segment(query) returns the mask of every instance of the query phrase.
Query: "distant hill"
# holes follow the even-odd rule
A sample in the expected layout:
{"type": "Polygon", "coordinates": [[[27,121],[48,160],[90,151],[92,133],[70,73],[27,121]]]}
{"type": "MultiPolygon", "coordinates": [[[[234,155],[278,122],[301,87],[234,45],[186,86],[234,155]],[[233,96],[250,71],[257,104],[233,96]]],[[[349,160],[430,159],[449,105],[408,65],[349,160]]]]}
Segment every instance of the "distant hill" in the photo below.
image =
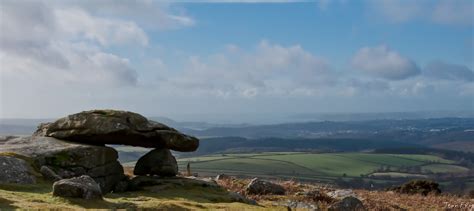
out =
{"type": "Polygon", "coordinates": [[[470,152],[474,153],[474,142],[470,141],[455,141],[451,142],[448,142],[437,144],[433,146],[434,148],[443,149],[454,150],[459,151],[470,152]]]}
{"type": "MultiPolygon", "coordinates": [[[[305,150],[342,151],[351,150],[355,151],[389,147],[396,145],[400,147],[409,146],[418,146],[443,148],[457,150],[470,150],[474,144],[474,118],[447,118],[425,119],[386,120],[340,121],[306,122],[265,125],[232,124],[222,125],[203,122],[180,122],[164,117],[151,117],[150,119],[162,122],[176,128],[184,133],[196,136],[203,140],[200,149],[206,152],[211,149],[226,150],[246,149],[246,151],[268,149],[279,151],[282,147],[288,147],[292,150],[305,150]],[[208,143],[213,147],[207,148],[208,143]]],[[[53,121],[49,119],[1,119],[0,124],[0,135],[28,135],[33,133],[39,123],[53,121]]]]}
{"type": "Polygon", "coordinates": [[[470,142],[474,143],[474,118],[443,118],[439,119],[396,120],[377,120],[359,121],[337,122],[328,121],[322,122],[290,123],[271,125],[265,125],[241,127],[223,127],[211,128],[203,130],[195,130],[183,128],[183,132],[200,137],[222,137],[226,136],[243,137],[250,139],[255,139],[272,137],[285,138],[307,138],[311,139],[318,138],[345,139],[357,139],[374,140],[416,144],[427,146],[448,142],[457,141],[470,142]]]}
{"type": "Polygon", "coordinates": [[[205,138],[200,140],[200,146],[196,152],[187,153],[183,153],[183,156],[191,156],[221,153],[235,153],[266,152],[283,152],[291,151],[322,152],[351,152],[368,151],[381,148],[418,147],[422,147],[421,145],[406,143],[390,141],[365,140],[363,139],[334,139],[326,138],[314,139],[294,138],[290,139],[278,138],[271,138],[249,139],[238,137],[219,137],[215,138],[205,138]]]}

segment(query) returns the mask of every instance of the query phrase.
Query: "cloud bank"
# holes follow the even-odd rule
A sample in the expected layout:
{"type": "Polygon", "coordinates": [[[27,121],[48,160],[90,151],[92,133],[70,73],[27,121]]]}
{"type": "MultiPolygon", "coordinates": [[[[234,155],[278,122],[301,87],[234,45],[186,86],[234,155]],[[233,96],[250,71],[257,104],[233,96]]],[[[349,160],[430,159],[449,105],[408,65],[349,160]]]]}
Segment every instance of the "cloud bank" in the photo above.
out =
{"type": "MultiPolygon", "coordinates": [[[[153,34],[190,27],[199,27],[198,21],[187,15],[184,10],[177,10],[169,3],[149,1],[101,1],[97,2],[73,1],[15,1],[5,0],[0,5],[0,72],[1,90],[0,117],[51,117],[93,108],[114,108],[132,110],[154,115],[159,111],[199,113],[203,112],[256,111],[288,112],[305,111],[374,111],[435,108],[444,102],[444,108],[467,108],[474,98],[474,74],[471,66],[446,61],[442,59],[421,63],[394,46],[384,45],[362,45],[344,60],[335,60],[321,52],[310,50],[297,42],[284,43],[271,40],[257,40],[250,46],[229,44],[222,49],[204,53],[182,52],[174,55],[174,49],[162,48],[162,54],[142,53],[157,47],[153,34]],[[144,55],[137,55],[128,52],[134,50],[144,55]],[[442,103],[436,101],[442,99],[442,103]]],[[[427,8],[417,1],[408,3],[410,8],[397,7],[397,2],[383,1],[376,7],[396,23],[422,18],[441,24],[470,24],[462,7],[465,1],[439,2],[427,8]],[[454,10],[460,12],[454,16],[443,17],[454,10]]],[[[321,1],[320,9],[328,9],[329,1],[321,1]]],[[[335,48],[346,49],[334,43],[335,48]]]]}

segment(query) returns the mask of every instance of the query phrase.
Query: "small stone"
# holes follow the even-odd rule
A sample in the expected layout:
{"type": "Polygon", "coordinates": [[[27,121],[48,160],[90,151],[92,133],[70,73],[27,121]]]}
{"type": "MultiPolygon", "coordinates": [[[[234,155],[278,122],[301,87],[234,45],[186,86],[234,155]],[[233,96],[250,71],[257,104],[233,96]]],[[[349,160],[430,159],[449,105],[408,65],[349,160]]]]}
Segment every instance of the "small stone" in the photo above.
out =
{"type": "Polygon", "coordinates": [[[285,189],[280,185],[267,181],[261,180],[257,178],[254,178],[248,185],[246,189],[247,192],[251,194],[259,194],[264,195],[269,194],[280,195],[284,195],[285,193],[285,189]]]}
{"type": "Polygon", "coordinates": [[[329,211],[348,211],[346,210],[355,211],[364,211],[366,210],[363,204],[360,200],[355,197],[351,196],[350,196],[343,198],[343,199],[336,202],[330,206],[328,208],[329,211]]]}
{"type": "Polygon", "coordinates": [[[154,175],[170,177],[178,175],[178,167],[177,162],[175,158],[168,149],[154,149],[149,152],[140,158],[137,162],[134,169],[134,175],[154,175]]]}
{"type": "Polygon", "coordinates": [[[87,175],[82,176],[68,179],[63,179],[58,181],[53,184],[53,196],[66,197],[80,198],[87,199],[102,199],[102,193],[99,185],[91,177],[87,175]]]}

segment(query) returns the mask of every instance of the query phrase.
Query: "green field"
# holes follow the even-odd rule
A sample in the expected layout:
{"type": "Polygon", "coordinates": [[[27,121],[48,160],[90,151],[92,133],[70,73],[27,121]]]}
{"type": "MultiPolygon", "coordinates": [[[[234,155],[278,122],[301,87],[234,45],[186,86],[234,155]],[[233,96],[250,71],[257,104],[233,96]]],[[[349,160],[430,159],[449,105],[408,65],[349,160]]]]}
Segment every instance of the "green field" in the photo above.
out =
{"type": "Polygon", "coordinates": [[[384,176],[394,178],[409,178],[407,177],[414,178],[427,178],[427,176],[426,175],[418,174],[403,173],[399,172],[376,172],[378,173],[373,173],[369,175],[378,176],[384,176]]]}
{"type": "Polygon", "coordinates": [[[455,165],[437,164],[428,164],[430,165],[423,166],[420,168],[424,171],[430,171],[434,173],[464,173],[469,171],[469,169],[465,167],[455,165]]]}
{"type": "Polygon", "coordinates": [[[224,173],[237,175],[258,176],[268,176],[284,178],[296,178],[308,180],[329,181],[344,175],[348,177],[359,177],[361,174],[368,175],[376,171],[382,167],[389,168],[393,171],[401,167],[411,167],[418,166],[424,170],[429,170],[436,173],[444,170],[444,172],[461,172],[467,168],[455,165],[454,161],[448,160],[432,155],[392,154],[350,153],[292,153],[270,153],[248,154],[221,154],[206,156],[179,159],[178,162],[180,169],[184,170],[187,163],[190,163],[193,172],[212,174],[224,173]]]}

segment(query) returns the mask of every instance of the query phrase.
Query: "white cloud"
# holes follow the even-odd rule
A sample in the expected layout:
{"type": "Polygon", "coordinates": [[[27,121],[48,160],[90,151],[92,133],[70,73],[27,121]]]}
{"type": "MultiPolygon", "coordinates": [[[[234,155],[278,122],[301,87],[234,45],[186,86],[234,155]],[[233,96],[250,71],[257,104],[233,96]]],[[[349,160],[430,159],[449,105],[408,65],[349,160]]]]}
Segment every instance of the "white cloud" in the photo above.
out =
{"type": "Polygon", "coordinates": [[[65,110],[69,111],[86,107],[100,107],[101,103],[112,101],[113,96],[117,93],[125,93],[127,89],[135,90],[138,86],[139,76],[137,71],[133,69],[128,59],[118,55],[111,50],[147,47],[149,41],[145,29],[140,24],[147,25],[152,30],[172,29],[191,25],[195,22],[186,16],[169,12],[166,5],[162,8],[152,2],[144,1],[126,1],[121,4],[115,1],[67,1],[23,1],[5,0],[0,3],[0,97],[1,101],[0,116],[45,116],[49,114],[65,110]],[[148,15],[141,12],[156,12],[148,15]],[[148,7],[143,11],[138,9],[148,7]]]}
{"type": "Polygon", "coordinates": [[[170,6],[173,1],[136,0],[131,1],[127,0],[111,0],[89,1],[78,0],[58,1],[53,2],[60,7],[70,7],[70,5],[74,5],[87,11],[94,16],[103,17],[116,17],[122,20],[132,21],[146,29],[152,30],[156,29],[161,30],[177,29],[183,27],[193,26],[196,23],[194,19],[188,16],[182,8],[178,11],[174,11],[170,6]]]}
{"type": "Polygon", "coordinates": [[[37,80],[45,79],[53,83],[60,81],[94,82],[102,85],[106,84],[117,85],[132,85],[136,83],[137,77],[135,70],[131,69],[127,60],[103,51],[100,46],[119,45],[128,43],[133,44],[146,45],[147,40],[146,33],[133,23],[94,17],[83,10],[77,8],[73,9],[61,9],[39,2],[3,1],[1,5],[2,17],[0,24],[2,31],[0,35],[1,47],[0,45],[2,81],[12,78],[31,77],[31,75],[38,75],[37,80]]]}
{"type": "Polygon", "coordinates": [[[168,5],[163,3],[158,4],[152,1],[96,1],[92,2],[80,1],[22,1],[4,0],[0,5],[0,29],[0,47],[2,80],[7,80],[11,77],[15,78],[28,77],[24,72],[34,72],[44,76],[45,80],[54,78],[58,81],[70,81],[74,80],[79,83],[96,83],[101,86],[106,85],[134,85],[137,81],[137,72],[131,68],[128,59],[109,53],[107,47],[142,47],[148,45],[148,37],[145,31],[138,23],[145,25],[153,29],[168,29],[191,25],[195,22],[187,16],[168,12],[168,5]]]}
{"type": "Polygon", "coordinates": [[[408,58],[401,55],[397,52],[390,49],[389,47],[382,45],[383,46],[369,47],[365,47],[360,49],[354,56],[351,61],[352,67],[372,76],[392,80],[400,80],[408,78],[416,75],[420,73],[420,70],[414,62],[408,58]]]}
{"type": "Polygon", "coordinates": [[[98,42],[101,45],[105,46],[129,44],[133,45],[136,44],[144,46],[148,45],[148,38],[146,34],[138,25],[133,22],[94,17],[89,14],[84,10],[76,8],[69,8],[67,9],[56,9],[54,12],[58,33],[63,33],[70,39],[85,39],[98,42]]]}
{"type": "Polygon", "coordinates": [[[325,59],[308,52],[298,45],[288,46],[283,46],[263,41],[256,46],[254,51],[242,51],[237,45],[229,45],[226,51],[222,52],[203,58],[195,56],[190,57],[186,63],[185,70],[175,77],[171,77],[166,80],[166,85],[174,87],[177,89],[191,89],[195,92],[209,93],[218,96],[230,97],[230,96],[253,97],[260,94],[271,95],[273,94],[294,93],[299,89],[314,89],[325,85],[331,83],[335,80],[334,74],[329,64],[325,59]]]}

